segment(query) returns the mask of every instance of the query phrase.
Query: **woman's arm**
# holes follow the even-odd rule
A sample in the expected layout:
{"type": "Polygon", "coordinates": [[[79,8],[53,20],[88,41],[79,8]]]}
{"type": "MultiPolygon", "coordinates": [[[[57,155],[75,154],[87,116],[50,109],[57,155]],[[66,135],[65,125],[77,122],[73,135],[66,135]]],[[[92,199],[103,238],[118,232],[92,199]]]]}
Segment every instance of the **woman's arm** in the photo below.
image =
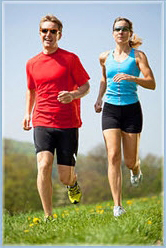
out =
{"type": "Polygon", "coordinates": [[[102,99],[105,93],[107,84],[106,77],[106,73],[105,62],[108,56],[109,52],[109,51],[102,53],[99,57],[100,64],[102,68],[102,77],[100,83],[99,93],[97,99],[97,100],[94,106],[96,112],[99,113],[101,112],[102,108],[102,99]]]}
{"type": "Polygon", "coordinates": [[[144,77],[145,78],[136,77],[131,75],[120,73],[122,74],[116,74],[114,77],[114,82],[119,82],[123,80],[131,81],[134,82],[139,85],[145,88],[153,90],[155,89],[156,85],[152,70],[151,69],[148,62],[146,55],[142,52],[140,51],[136,51],[136,62],[138,67],[142,73],[144,77]]]}

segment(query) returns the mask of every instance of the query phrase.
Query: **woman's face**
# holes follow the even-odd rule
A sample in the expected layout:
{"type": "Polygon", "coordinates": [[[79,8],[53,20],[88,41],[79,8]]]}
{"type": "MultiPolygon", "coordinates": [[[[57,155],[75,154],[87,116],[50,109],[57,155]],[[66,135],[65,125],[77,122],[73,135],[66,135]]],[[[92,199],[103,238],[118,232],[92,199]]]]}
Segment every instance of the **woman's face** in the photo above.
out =
{"type": "Polygon", "coordinates": [[[116,22],[114,26],[113,35],[115,42],[120,45],[121,44],[125,44],[129,42],[130,38],[132,35],[132,31],[130,31],[128,22],[127,22],[123,20],[116,22]]]}

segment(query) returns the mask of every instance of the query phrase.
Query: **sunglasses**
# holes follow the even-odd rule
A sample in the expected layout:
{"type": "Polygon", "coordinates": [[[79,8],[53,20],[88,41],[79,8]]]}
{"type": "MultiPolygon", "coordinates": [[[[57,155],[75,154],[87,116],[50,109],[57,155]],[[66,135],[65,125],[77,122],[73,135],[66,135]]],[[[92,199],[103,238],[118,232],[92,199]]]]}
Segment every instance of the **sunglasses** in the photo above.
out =
{"type": "Polygon", "coordinates": [[[49,30],[51,34],[57,34],[58,30],[59,29],[50,29],[46,28],[48,29],[40,29],[41,32],[45,34],[46,34],[49,30]]]}
{"type": "Polygon", "coordinates": [[[126,26],[117,26],[119,27],[115,27],[114,30],[114,31],[119,32],[120,31],[125,32],[130,31],[130,28],[126,26]]]}

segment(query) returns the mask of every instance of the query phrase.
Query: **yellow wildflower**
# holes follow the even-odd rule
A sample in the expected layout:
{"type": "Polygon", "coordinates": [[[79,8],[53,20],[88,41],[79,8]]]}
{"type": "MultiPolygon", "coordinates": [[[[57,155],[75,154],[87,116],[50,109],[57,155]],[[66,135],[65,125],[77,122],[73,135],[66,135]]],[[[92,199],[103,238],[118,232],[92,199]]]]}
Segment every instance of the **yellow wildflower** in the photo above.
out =
{"type": "Polygon", "coordinates": [[[96,209],[101,209],[103,207],[101,206],[96,206],[96,209]]]}
{"type": "Polygon", "coordinates": [[[29,232],[29,230],[24,230],[25,233],[29,232]]]}
{"type": "Polygon", "coordinates": [[[29,228],[30,227],[34,226],[33,222],[32,224],[29,224],[29,228]]]}
{"type": "Polygon", "coordinates": [[[100,214],[103,214],[104,212],[104,210],[102,209],[97,209],[96,212],[100,214]]]}
{"type": "Polygon", "coordinates": [[[53,214],[53,218],[57,218],[59,216],[57,214],[53,214]]]}
{"type": "Polygon", "coordinates": [[[40,219],[38,218],[33,218],[33,222],[34,224],[38,224],[40,221],[40,219]]]}
{"type": "Polygon", "coordinates": [[[149,221],[146,223],[151,225],[152,223],[152,221],[151,220],[147,220],[149,221]]]}
{"type": "Polygon", "coordinates": [[[101,211],[100,209],[100,214],[103,214],[104,213],[104,209],[102,209],[101,211]]]}
{"type": "Polygon", "coordinates": [[[133,203],[133,201],[131,200],[127,200],[127,202],[126,202],[128,205],[132,205],[133,203]]]}

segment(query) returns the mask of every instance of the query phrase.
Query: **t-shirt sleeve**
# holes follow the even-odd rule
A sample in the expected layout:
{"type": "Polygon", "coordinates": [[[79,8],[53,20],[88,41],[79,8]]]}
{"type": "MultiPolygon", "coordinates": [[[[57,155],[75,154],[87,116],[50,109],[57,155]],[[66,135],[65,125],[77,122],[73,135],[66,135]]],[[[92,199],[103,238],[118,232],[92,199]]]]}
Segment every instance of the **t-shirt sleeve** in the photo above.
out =
{"type": "Polygon", "coordinates": [[[79,87],[87,82],[90,78],[88,74],[81,63],[80,60],[77,55],[74,55],[72,59],[72,72],[71,70],[72,76],[75,82],[79,87]]]}
{"type": "Polygon", "coordinates": [[[26,69],[27,81],[27,86],[29,90],[31,90],[35,89],[35,83],[32,76],[31,69],[31,63],[28,61],[26,65],[26,69]]]}

